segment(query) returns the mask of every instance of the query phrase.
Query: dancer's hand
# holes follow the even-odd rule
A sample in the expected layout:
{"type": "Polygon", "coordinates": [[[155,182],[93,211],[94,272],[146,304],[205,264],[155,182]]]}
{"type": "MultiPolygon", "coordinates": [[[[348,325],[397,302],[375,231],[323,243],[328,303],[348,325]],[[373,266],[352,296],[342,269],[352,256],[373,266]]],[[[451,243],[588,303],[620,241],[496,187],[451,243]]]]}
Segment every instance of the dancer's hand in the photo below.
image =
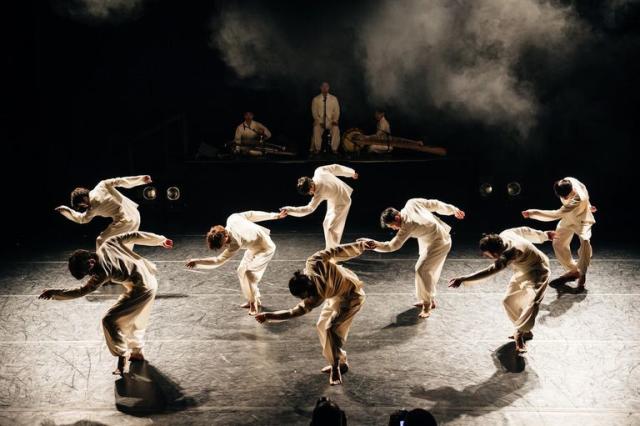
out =
{"type": "Polygon", "coordinates": [[[550,241],[552,241],[556,239],[557,237],[557,232],[555,231],[546,231],[547,236],[550,241]]]}
{"type": "Polygon", "coordinates": [[[356,171],[352,177],[355,181],[356,180],[359,178],[359,175],[356,171]]]}
{"type": "Polygon", "coordinates": [[[152,183],[152,179],[149,175],[145,175],[144,177],[143,175],[143,181],[147,184],[152,183]]]}
{"type": "Polygon", "coordinates": [[[45,289],[38,297],[38,299],[49,300],[53,299],[56,295],[60,294],[60,290],[56,289],[45,289]]]}
{"type": "Polygon", "coordinates": [[[360,239],[357,241],[363,242],[367,250],[374,250],[376,247],[377,249],[378,244],[376,241],[368,239],[360,239]]]}
{"type": "Polygon", "coordinates": [[[194,259],[190,259],[186,262],[185,266],[190,269],[192,269],[196,267],[198,262],[194,259]]]}
{"type": "Polygon", "coordinates": [[[288,210],[284,209],[281,209],[278,215],[278,219],[284,219],[288,214],[288,210]]]}
{"type": "Polygon", "coordinates": [[[168,249],[172,249],[174,244],[172,240],[170,239],[165,239],[165,240],[162,245],[164,248],[168,249]]]}
{"type": "Polygon", "coordinates": [[[459,209],[457,209],[454,213],[455,218],[459,220],[461,220],[465,218],[465,212],[459,209]]]}
{"type": "Polygon", "coordinates": [[[448,287],[452,288],[456,288],[460,287],[463,283],[463,280],[459,278],[454,278],[449,281],[448,287]]]}
{"type": "Polygon", "coordinates": [[[598,211],[597,207],[592,205],[590,208],[590,210],[592,213],[596,213],[598,211]]]}
{"type": "Polygon", "coordinates": [[[266,322],[267,318],[267,313],[259,313],[255,315],[255,318],[257,322],[262,324],[262,323],[266,322]]]}
{"type": "Polygon", "coordinates": [[[524,218],[527,219],[530,217],[531,211],[532,210],[524,210],[526,211],[522,211],[521,213],[524,218]]]}

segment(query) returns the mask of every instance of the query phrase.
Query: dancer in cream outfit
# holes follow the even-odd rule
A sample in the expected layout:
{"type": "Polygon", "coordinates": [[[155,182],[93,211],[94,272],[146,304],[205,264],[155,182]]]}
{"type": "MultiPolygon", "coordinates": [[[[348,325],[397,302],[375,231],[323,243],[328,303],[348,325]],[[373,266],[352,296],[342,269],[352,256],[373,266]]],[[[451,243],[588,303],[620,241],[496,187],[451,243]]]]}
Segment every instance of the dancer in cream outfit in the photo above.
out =
{"type": "Polygon", "coordinates": [[[279,209],[292,216],[299,217],[308,215],[315,211],[323,201],[327,201],[327,210],[323,224],[326,248],[334,247],[340,244],[351,203],[351,196],[353,189],[336,176],[349,177],[358,180],[358,175],[353,169],[337,164],[333,164],[316,168],[313,178],[302,177],[298,180],[297,189],[300,194],[313,196],[311,200],[306,206],[296,207],[286,206],[279,209]]]}
{"type": "Polygon", "coordinates": [[[297,271],[289,283],[290,293],[303,300],[292,309],[258,314],[255,319],[261,323],[270,320],[284,320],[304,315],[325,302],[317,324],[317,328],[324,355],[329,364],[322,372],[330,372],[330,385],[342,384],[342,374],[348,370],[347,355],[343,348],[354,318],[361,308],[365,300],[363,284],[353,272],[337,264],[361,255],[365,250],[373,247],[370,243],[361,241],[320,251],[308,258],[303,272],[297,271]]]}
{"type": "Polygon", "coordinates": [[[81,297],[94,291],[107,282],[121,284],[125,291],[103,317],[102,322],[107,346],[112,354],[118,357],[118,366],[114,373],[121,375],[128,372],[129,360],[144,360],[143,349],[145,332],[157,290],[156,266],[130,249],[133,244],[172,248],[174,243],[163,236],[146,232],[132,232],[110,237],[94,252],[79,249],[69,258],[69,269],[72,275],[80,280],[89,274],[90,278],[85,285],[72,289],[47,289],[38,297],[42,299],[69,300],[81,297]]]}
{"type": "Polygon", "coordinates": [[[553,231],[540,231],[527,227],[507,229],[498,235],[493,234],[483,237],[480,241],[480,249],[485,257],[496,260],[491,266],[477,272],[450,280],[449,287],[457,288],[462,284],[474,284],[495,274],[511,265],[515,272],[508,285],[503,301],[504,308],[515,329],[515,333],[511,337],[516,341],[516,349],[520,352],[526,352],[525,340],[529,340],[534,336],[531,332],[549,281],[550,266],[548,257],[532,244],[540,244],[554,239],[557,234],[553,231]]]}
{"type": "Polygon", "coordinates": [[[435,306],[436,287],[447,255],[451,249],[450,226],[445,223],[434,214],[453,215],[460,220],[464,219],[465,213],[455,206],[436,200],[416,198],[407,201],[405,207],[400,211],[391,207],[384,210],[381,216],[381,225],[398,231],[392,240],[385,242],[374,241],[377,252],[392,252],[401,248],[408,238],[412,237],[418,239],[419,251],[419,258],[415,266],[415,277],[416,295],[418,302],[416,306],[422,307],[419,317],[424,318],[429,317],[431,311],[435,306]]]}
{"type": "Polygon", "coordinates": [[[585,288],[586,276],[592,255],[592,247],[590,242],[591,234],[591,229],[595,221],[593,214],[597,209],[590,204],[589,194],[585,185],[573,177],[567,177],[553,184],[555,192],[562,202],[562,207],[556,210],[544,210],[530,209],[522,212],[523,217],[543,221],[554,221],[559,220],[556,230],[557,236],[553,243],[554,252],[558,260],[567,272],[560,278],[564,281],[572,281],[578,279],[579,288],[585,288]],[[577,235],[580,241],[580,246],[578,252],[578,263],[573,259],[570,246],[573,235],[577,235]]]}
{"type": "Polygon", "coordinates": [[[249,309],[249,314],[254,315],[260,311],[260,294],[258,285],[270,261],[275,253],[276,247],[270,237],[270,230],[254,223],[269,220],[281,219],[286,216],[286,212],[270,213],[259,211],[247,211],[229,216],[225,228],[219,225],[212,227],[207,236],[207,243],[210,249],[220,249],[224,247],[224,251],[218,256],[206,258],[188,260],[186,265],[190,268],[213,269],[223,265],[238,251],[242,249],[246,250],[237,271],[241,289],[247,301],[243,306],[249,309]]]}
{"type": "Polygon", "coordinates": [[[151,177],[146,175],[130,177],[116,178],[100,181],[92,191],[84,188],[76,188],[71,194],[71,208],[66,206],[60,206],[55,209],[69,220],[82,224],[90,222],[96,216],[111,218],[113,222],[96,238],[96,250],[109,238],[123,233],[137,231],[140,226],[140,215],[138,211],[138,205],[118,191],[117,187],[130,188],[151,183],[151,177]]]}

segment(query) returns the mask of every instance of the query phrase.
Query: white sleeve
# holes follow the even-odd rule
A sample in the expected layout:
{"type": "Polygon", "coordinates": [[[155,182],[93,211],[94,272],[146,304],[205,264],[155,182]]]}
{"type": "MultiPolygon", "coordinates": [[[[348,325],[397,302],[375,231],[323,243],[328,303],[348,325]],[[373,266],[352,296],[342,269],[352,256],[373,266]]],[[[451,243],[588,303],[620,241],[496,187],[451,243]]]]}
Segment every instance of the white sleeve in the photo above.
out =
{"type": "Polygon", "coordinates": [[[236,129],[234,138],[234,142],[237,144],[239,144],[241,143],[242,133],[242,126],[238,126],[236,129]]]}
{"type": "Polygon", "coordinates": [[[272,212],[254,211],[246,211],[237,214],[252,222],[258,222],[270,220],[275,220],[279,218],[279,213],[272,212]]]}
{"type": "Polygon", "coordinates": [[[329,165],[318,167],[318,170],[322,170],[330,173],[336,176],[347,177],[352,178],[356,174],[355,170],[349,167],[343,166],[339,164],[333,164],[329,165]]]}
{"type": "Polygon", "coordinates": [[[139,175],[141,176],[124,177],[114,178],[101,181],[98,185],[102,185],[116,187],[131,188],[142,185],[146,184],[144,179],[147,175],[139,175]]]}
{"type": "Polygon", "coordinates": [[[396,251],[402,247],[407,240],[411,235],[410,230],[406,227],[401,227],[392,240],[385,242],[377,242],[377,246],[375,249],[376,252],[391,252],[396,251]]]}
{"type": "Polygon", "coordinates": [[[529,227],[524,226],[510,229],[508,231],[512,232],[517,235],[533,243],[538,244],[543,243],[550,240],[546,232],[534,229],[529,227]]]}
{"type": "Polygon", "coordinates": [[[261,124],[260,123],[260,128],[261,128],[264,134],[264,138],[266,139],[270,139],[272,135],[268,128],[265,126],[261,124]]]}
{"type": "Polygon", "coordinates": [[[198,259],[196,262],[196,268],[201,269],[214,269],[219,267],[226,263],[240,248],[227,248],[218,256],[208,258],[198,259]]]}
{"type": "Polygon", "coordinates": [[[60,209],[60,214],[66,218],[74,222],[81,224],[87,223],[92,220],[92,216],[88,215],[86,211],[81,213],[66,206],[60,206],[61,210],[60,209]]]}
{"type": "Polygon", "coordinates": [[[286,206],[281,209],[287,210],[288,214],[295,217],[302,217],[310,214],[314,212],[323,200],[318,197],[314,195],[308,204],[304,206],[296,207],[290,206],[286,206]]]}
{"type": "Polygon", "coordinates": [[[113,242],[122,245],[128,244],[129,243],[138,245],[153,246],[162,246],[167,239],[166,237],[150,232],[136,231],[134,232],[130,232],[113,236],[107,239],[104,243],[113,242]]]}
{"type": "Polygon", "coordinates": [[[454,215],[458,208],[450,204],[445,203],[438,200],[432,199],[414,199],[416,203],[417,203],[428,210],[442,215],[454,215]]]}

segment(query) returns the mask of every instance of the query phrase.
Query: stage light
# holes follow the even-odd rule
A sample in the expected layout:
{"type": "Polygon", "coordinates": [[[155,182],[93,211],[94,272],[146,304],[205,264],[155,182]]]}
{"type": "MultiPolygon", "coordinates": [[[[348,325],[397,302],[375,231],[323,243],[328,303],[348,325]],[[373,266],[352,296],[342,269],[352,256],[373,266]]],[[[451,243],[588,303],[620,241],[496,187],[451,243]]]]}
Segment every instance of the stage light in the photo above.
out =
{"type": "Polygon", "coordinates": [[[181,194],[179,188],[174,186],[168,188],[166,193],[167,197],[170,201],[176,201],[180,198],[181,194]]]}
{"type": "Polygon", "coordinates": [[[479,191],[481,196],[486,197],[487,197],[492,194],[493,190],[493,188],[491,184],[489,183],[484,183],[480,186],[479,191]]]}
{"type": "Polygon", "coordinates": [[[507,191],[508,195],[513,197],[518,196],[521,192],[521,185],[517,182],[513,181],[515,182],[512,182],[508,183],[507,187],[507,191]]]}
{"type": "Polygon", "coordinates": [[[152,186],[148,186],[144,188],[143,193],[143,198],[146,200],[151,201],[156,199],[157,195],[157,191],[155,187],[152,186]]]}

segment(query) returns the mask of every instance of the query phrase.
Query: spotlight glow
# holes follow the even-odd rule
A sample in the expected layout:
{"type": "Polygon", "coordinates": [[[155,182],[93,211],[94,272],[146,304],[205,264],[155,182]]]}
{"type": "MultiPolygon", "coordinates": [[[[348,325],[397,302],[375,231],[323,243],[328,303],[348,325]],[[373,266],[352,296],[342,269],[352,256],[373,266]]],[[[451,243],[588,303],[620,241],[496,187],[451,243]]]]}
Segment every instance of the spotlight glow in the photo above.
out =
{"type": "Polygon", "coordinates": [[[167,198],[171,201],[176,201],[180,198],[181,194],[179,188],[175,186],[173,186],[168,188],[166,194],[167,198]]]}
{"type": "Polygon", "coordinates": [[[515,182],[512,182],[508,183],[507,188],[507,192],[510,196],[514,197],[519,195],[520,194],[522,190],[521,185],[517,182],[513,181],[515,182]]]}
{"type": "Polygon", "coordinates": [[[491,184],[489,183],[484,183],[480,186],[479,191],[481,196],[486,197],[487,197],[492,194],[493,190],[493,188],[491,184]]]}
{"type": "Polygon", "coordinates": [[[157,191],[155,187],[152,186],[148,186],[144,188],[143,193],[143,198],[146,200],[151,201],[156,199],[157,195],[157,191]]]}

